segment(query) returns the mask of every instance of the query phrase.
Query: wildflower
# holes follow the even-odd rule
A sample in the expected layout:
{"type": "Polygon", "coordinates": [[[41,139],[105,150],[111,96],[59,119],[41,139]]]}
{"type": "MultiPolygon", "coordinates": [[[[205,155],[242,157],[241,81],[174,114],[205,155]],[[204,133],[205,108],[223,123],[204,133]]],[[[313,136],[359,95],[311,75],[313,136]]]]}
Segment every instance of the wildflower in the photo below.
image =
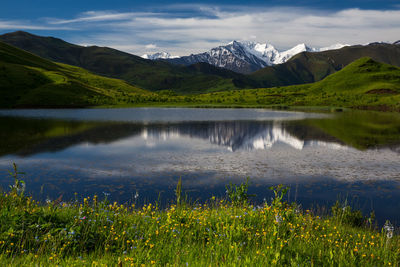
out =
{"type": "Polygon", "coordinates": [[[386,232],[387,238],[389,238],[389,239],[393,237],[394,228],[392,224],[391,225],[390,221],[387,220],[383,228],[386,232]]]}
{"type": "Polygon", "coordinates": [[[282,221],[282,217],[278,214],[276,214],[275,216],[275,220],[279,225],[282,221]]]}

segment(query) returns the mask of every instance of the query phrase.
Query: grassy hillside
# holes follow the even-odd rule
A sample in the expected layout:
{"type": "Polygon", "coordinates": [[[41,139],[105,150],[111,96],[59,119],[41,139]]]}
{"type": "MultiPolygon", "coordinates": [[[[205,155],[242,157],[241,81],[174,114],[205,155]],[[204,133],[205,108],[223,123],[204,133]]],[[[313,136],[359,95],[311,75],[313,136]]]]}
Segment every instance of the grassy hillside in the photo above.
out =
{"type": "Polygon", "coordinates": [[[91,73],[81,68],[52,62],[6,44],[0,42],[0,107],[5,108],[27,106],[82,106],[119,103],[129,97],[134,97],[137,95],[151,95],[151,93],[136,87],[130,85],[123,81],[99,76],[91,73]]]}
{"type": "Polygon", "coordinates": [[[49,60],[81,67],[100,75],[124,80],[130,84],[153,91],[172,90],[180,94],[189,94],[255,88],[262,88],[310,83],[319,81],[343,68],[352,62],[362,57],[370,57],[377,61],[393,65],[400,66],[400,45],[390,44],[373,44],[366,46],[351,46],[340,49],[321,52],[306,52],[298,54],[285,63],[265,68],[250,75],[243,75],[222,68],[218,68],[205,63],[200,63],[188,67],[171,64],[164,61],[154,61],[146,59],[110,48],[93,46],[85,47],[72,44],[56,38],[38,36],[25,32],[20,31],[1,35],[0,40],[49,60]]]}
{"type": "Polygon", "coordinates": [[[223,92],[199,95],[193,98],[194,102],[212,103],[218,105],[264,106],[273,105],[302,106],[336,106],[368,109],[389,110],[400,110],[400,68],[390,65],[377,62],[369,58],[361,58],[339,71],[325,78],[324,80],[310,84],[249,90],[241,90],[230,92],[223,92]]]}
{"type": "Polygon", "coordinates": [[[356,60],[363,57],[369,57],[377,61],[397,66],[400,66],[400,45],[382,44],[373,44],[366,46],[353,46],[347,47],[337,50],[333,50],[315,53],[316,52],[304,52],[297,55],[292,58],[286,63],[265,68],[254,73],[249,76],[259,82],[262,87],[267,87],[300,84],[316,82],[321,80],[329,75],[334,73],[356,60]]]}
{"type": "MultiPolygon", "coordinates": [[[[190,88],[191,95],[178,95],[170,90],[162,90],[157,93],[153,93],[133,86],[121,80],[99,76],[81,68],[49,61],[12,46],[0,42],[0,107],[6,108],[15,107],[70,107],[100,105],[183,106],[240,106],[265,107],[277,105],[298,106],[336,106],[369,109],[392,110],[400,110],[400,69],[394,66],[377,62],[369,58],[362,58],[350,64],[341,70],[327,77],[321,81],[310,84],[260,89],[231,90],[251,82],[244,80],[236,81],[230,78],[231,72],[213,67],[207,64],[198,64],[185,68],[193,74],[191,81],[200,88],[206,84],[205,90],[195,90],[195,85],[190,88]],[[215,73],[219,75],[218,81],[211,79],[205,81],[203,73],[215,73]],[[226,91],[201,94],[196,94],[210,89],[206,88],[212,88],[226,91]],[[225,80],[230,80],[233,86],[227,86],[225,80]]],[[[182,88],[186,88],[188,80],[179,81],[178,77],[175,83],[181,83],[182,88]]],[[[163,78],[156,73],[151,77],[155,81],[163,78]]]]}
{"type": "Polygon", "coordinates": [[[246,76],[227,70],[210,66],[201,65],[190,67],[178,66],[160,61],[147,60],[137,56],[106,47],[99,47],[95,46],[85,47],[68,43],[60,39],[49,37],[43,37],[30,34],[26,32],[20,31],[6,34],[0,36],[1,41],[30,52],[43,58],[53,61],[81,67],[100,75],[122,79],[133,85],[153,91],[166,90],[173,90],[180,93],[202,93],[252,87],[252,82],[246,76]]]}

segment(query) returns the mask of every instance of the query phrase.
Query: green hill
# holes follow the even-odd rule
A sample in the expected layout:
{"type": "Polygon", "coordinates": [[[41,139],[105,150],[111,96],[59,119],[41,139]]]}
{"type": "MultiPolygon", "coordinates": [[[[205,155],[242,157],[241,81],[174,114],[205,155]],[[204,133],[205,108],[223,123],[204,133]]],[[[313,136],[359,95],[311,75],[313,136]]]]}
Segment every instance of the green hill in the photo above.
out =
{"type": "Polygon", "coordinates": [[[350,64],[342,70],[327,77],[323,80],[307,86],[306,90],[309,96],[308,100],[309,104],[314,103],[320,105],[338,105],[354,107],[387,105],[400,107],[400,68],[387,64],[377,62],[369,58],[362,58],[350,64]]]}
{"type": "Polygon", "coordinates": [[[114,104],[136,96],[144,96],[151,95],[151,93],[142,89],[130,85],[123,81],[99,76],[91,73],[81,68],[52,62],[39,57],[4,43],[0,42],[0,108],[39,106],[45,107],[58,106],[83,106],[105,104],[114,104]]]}
{"type": "MultiPolygon", "coordinates": [[[[183,68],[192,75],[190,79],[171,78],[175,84],[181,84],[183,92],[193,94],[186,96],[178,96],[173,92],[163,90],[156,94],[131,85],[121,80],[99,76],[81,68],[50,61],[9,45],[0,42],[0,107],[6,108],[17,107],[72,107],[98,105],[140,105],[149,106],[153,105],[192,106],[274,106],[278,105],[299,106],[334,106],[386,110],[400,110],[400,69],[392,65],[377,62],[369,58],[361,58],[322,80],[315,83],[259,89],[231,90],[240,87],[245,87],[253,81],[242,74],[242,79],[236,80],[231,78],[234,73],[202,63],[183,68]],[[204,80],[204,77],[218,77],[217,81],[213,79],[204,80]],[[220,92],[212,92],[214,90],[228,90],[220,92]],[[197,95],[192,93],[210,92],[197,95]],[[225,82],[229,80],[230,86],[225,82]],[[189,81],[193,86],[188,85],[189,81]]],[[[149,67],[155,74],[151,76],[154,81],[161,79],[156,70],[149,67]]]]}
{"type": "Polygon", "coordinates": [[[152,91],[172,90],[180,94],[192,94],[243,89],[272,87],[311,83],[318,81],[342,69],[353,61],[363,57],[370,57],[377,61],[393,65],[400,66],[400,45],[392,44],[377,43],[364,46],[351,46],[340,49],[321,52],[304,52],[295,56],[285,63],[265,68],[249,75],[239,74],[222,68],[218,68],[205,63],[200,63],[190,66],[184,66],[171,64],[164,61],[152,61],[128,53],[105,47],[92,46],[86,47],[72,44],[56,38],[39,36],[20,31],[0,35],[0,40],[46,59],[53,61],[81,67],[99,75],[121,79],[132,85],[152,91]]]}
{"type": "Polygon", "coordinates": [[[331,74],[335,73],[354,61],[363,57],[370,57],[376,61],[398,66],[400,66],[400,45],[379,43],[380,44],[372,44],[365,46],[355,46],[345,47],[341,49],[321,52],[304,52],[297,55],[292,58],[286,63],[264,68],[250,75],[251,78],[257,81],[261,87],[285,86],[289,85],[310,83],[319,81],[331,74]]]}
{"type": "Polygon", "coordinates": [[[377,62],[369,58],[362,58],[350,64],[341,70],[327,77],[321,81],[310,84],[247,90],[240,90],[232,92],[222,92],[199,95],[194,101],[206,103],[206,102],[224,105],[257,106],[281,105],[294,106],[334,106],[381,110],[400,110],[400,68],[387,64],[377,62]]]}
{"type": "Polygon", "coordinates": [[[146,89],[154,91],[165,90],[172,90],[183,94],[192,93],[202,93],[214,91],[219,91],[243,88],[258,87],[249,78],[244,75],[220,68],[210,66],[198,65],[189,67],[179,66],[160,61],[147,60],[137,56],[106,47],[100,47],[94,46],[86,47],[75,45],[53,37],[43,37],[34,35],[26,32],[19,31],[6,34],[0,36],[0,41],[4,42],[49,60],[76,66],[86,69],[99,75],[121,79],[126,81],[130,84],[146,89]]]}

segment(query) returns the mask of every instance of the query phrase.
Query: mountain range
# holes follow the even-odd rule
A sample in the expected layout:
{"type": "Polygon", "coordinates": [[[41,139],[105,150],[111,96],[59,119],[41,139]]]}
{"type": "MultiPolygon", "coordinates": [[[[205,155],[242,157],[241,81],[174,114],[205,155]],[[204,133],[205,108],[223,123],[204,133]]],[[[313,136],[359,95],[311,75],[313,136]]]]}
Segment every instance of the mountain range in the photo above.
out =
{"type": "Polygon", "coordinates": [[[146,54],[141,57],[153,60],[164,60],[173,64],[190,65],[202,62],[218,67],[225,68],[239,73],[248,74],[268,66],[285,63],[294,56],[302,52],[318,52],[338,49],[350,45],[338,44],[322,48],[312,48],[303,43],[285,51],[278,51],[273,45],[266,43],[263,44],[254,42],[245,41],[241,42],[237,41],[233,41],[226,45],[214,48],[207,52],[196,54],[192,54],[188,56],[175,57],[166,52],[159,52],[151,55],[146,54]]]}
{"type": "MultiPolygon", "coordinates": [[[[45,59],[55,62],[67,64],[85,69],[97,75],[120,79],[132,86],[151,91],[171,90],[179,94],[192,94],[255,88],[264,88],[317,82],[342,69],[352,62],[362,57],[369,57],[376,61],[393,65],[400,66],[400,47],[399,42],[394,44],[380,43],[374,43],[367,45],[347,46],[339,49],[323,48],[318,50],[326,50],[318,52],[304,45],[297,46],[293,49],[278,54],[273,46],[247,43],[245,48],[240,42],[233,42],[228,45],[232,49],[236,47],[236,53],[240,50],[255,62],[266,65],[284,60],[288,60],[284,63],[268,66],[250,74],[246,75],[223,68],[214,66],[204,62],[198,62],[191,65],[173,64],[164,60],[150,60],[114,49],[106,47],[90,46],[81,46],[69,43],[57,38],[37,36],[23,31],[18,31],[0,35],[0,41],[24,50],[45,59]],[[302,50],[308,50],[297,54],[288,59],[288,56],[302,50]],[[270,59],[268,64],[266,58],[270,59]]],[[[221,47],[221,51],[215,50],[217,54],[227,48],[221,47]]],[[[181,60],[181,58],[171,59],[168,60],[181,60]]],[[[238,64],[245,61],[234,61],[238,64]]]]}
{"type": "Polygon", "coordinates": [[[0,35],[0,41],[29,52],[46,59],[57,62],[80,67],[103,76],[121,79],[132,85],[153,91],[168,90],[172,90],[179,93],[194,93],[214,91],[229,90],[241,88],[248,88],[256,86],[248,77],[228,70],[201,63],[187,67],[174,65],[167,62],[147,60],[137,56],[114,49],[106,47],[90,46],[81,46],[69,43],[57,38],[51,37],[44,37],[31,34],[27,32],[19,31],[0,35]]]}

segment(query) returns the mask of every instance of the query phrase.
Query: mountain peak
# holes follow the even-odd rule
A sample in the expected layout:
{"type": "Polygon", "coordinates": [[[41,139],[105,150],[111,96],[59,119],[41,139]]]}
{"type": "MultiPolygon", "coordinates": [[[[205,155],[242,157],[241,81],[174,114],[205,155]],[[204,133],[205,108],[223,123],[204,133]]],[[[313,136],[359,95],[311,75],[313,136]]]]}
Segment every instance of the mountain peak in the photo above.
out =
{"type": "Polygon", "coordinates": [[[156,52],[158,53],[150,54],[145,54],[141,56],[143,58],[152,60],[165,59],[177,58],[176,56],[172,56],[170,53],[166,52],[156,52]]]}
{"type": "Polygon", "coordinates": [[[204,62],[214,66],[224,68],[241,73],[247,74],[268,66],[284,63],[294,56],[302,52],[316,52],[342,48],[342,47],[347,45],[337,44],[323,48],[313,48],[304,43],[301,43],[285,51],[279,51],[271,44],[267,43],[259,43],[252,41],[241,41],[233,40],[227,44],[216,47],[206,52],[198,54],[191,54],[190,56],[186,56],[175,58],[159,53],[152,55],[143,55],[142,57],[150,59],[165,59],[172,63],[187,65],[191,65],[200,62],[204,62]]]}
{"type": "Polygon", "coordinates": [[[19,31],[10,32],[3,35],[13,35],[28,36],[34,36],[33,34],[23,31],[19,30],[19,31]]]}

